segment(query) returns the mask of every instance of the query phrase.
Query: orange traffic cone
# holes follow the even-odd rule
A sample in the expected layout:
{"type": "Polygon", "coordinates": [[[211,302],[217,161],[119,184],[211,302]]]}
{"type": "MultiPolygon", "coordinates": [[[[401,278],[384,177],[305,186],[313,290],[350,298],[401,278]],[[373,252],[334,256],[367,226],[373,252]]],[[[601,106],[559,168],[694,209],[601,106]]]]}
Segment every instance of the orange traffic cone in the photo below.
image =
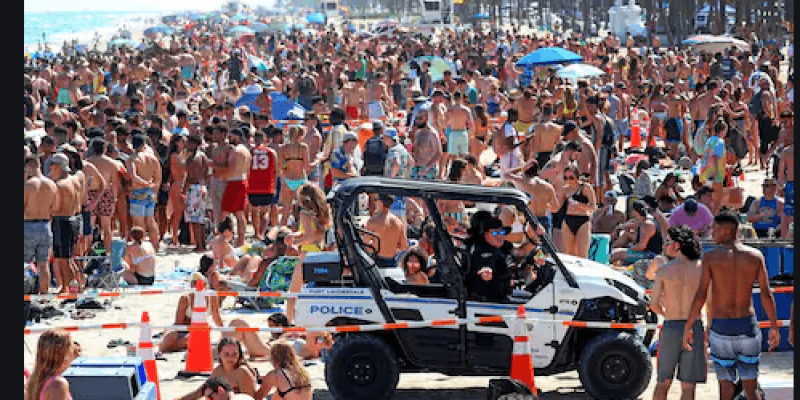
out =
{"type": "Polygon", "coordinates": [[[140,332],[140,338],[137,350],[137,356],[142,357],[148,381],[155,383],[157,399],[161,400],[160,391],[160,385],[157,370],[156,362],[154,357],[153,344],[151,340],[151,332],[149,315],[147,311],[143,311],[141,319],[142,325],[140,332]]]}
{"type": "Polygon", "coordinates": [[[194,296],[193,309],[189,331],[187,349],[186,368],[178,373],[178,377],[189,377],[201,375],[209,376],[213,368],[213,360],[209,326],[206,320],[207,311],[206,298],[204,284],[203,280],[198,280],[194,296]]]}
{"type": "Polygon", "coordinates": [[[632,119],[630,123],[631,134],[630,137],[630,148],[641,148],[641,136],[639,118],[638,113],[638,109],[634,109],[632,114],[632,119]]]}
{"type": "Polygon", "coordinates": [[[516,380],[523,382],[538,399],[538,394],[534,380],[534,373],[530,349],[529,338],[526,327],[526,312],[524,306],[520,305],[518,308],[517,318],[511,322],[512,330],[514,334],[514,342],[511,365],[510,378],[516,380]]]}

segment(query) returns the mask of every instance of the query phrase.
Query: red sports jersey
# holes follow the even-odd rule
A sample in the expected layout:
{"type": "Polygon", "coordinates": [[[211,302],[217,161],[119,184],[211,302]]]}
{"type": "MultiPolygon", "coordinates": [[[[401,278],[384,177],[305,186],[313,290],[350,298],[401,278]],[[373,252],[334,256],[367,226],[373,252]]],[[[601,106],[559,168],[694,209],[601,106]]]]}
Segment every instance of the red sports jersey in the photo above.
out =
{"type": "Polygon", "coordinates": [[[262,144],[257,147],[252,149],[252,162],[248,182],[248,193],[255,194],[275,194],[276,190],[276,170],[277,156],[276,152],[265,144],[262,144]]]}

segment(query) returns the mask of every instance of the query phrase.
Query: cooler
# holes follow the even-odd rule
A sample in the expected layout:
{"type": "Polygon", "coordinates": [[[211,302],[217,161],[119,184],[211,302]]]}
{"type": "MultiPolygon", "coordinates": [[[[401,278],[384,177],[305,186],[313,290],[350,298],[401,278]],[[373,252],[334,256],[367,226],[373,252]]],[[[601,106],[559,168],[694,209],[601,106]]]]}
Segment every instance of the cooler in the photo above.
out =
{"type": "Polygon", "coordinates": [[[589,256],[588,258],[599,263],[608,264],[610,255],[610,234],[591,234],[591,242],[589,250],[589,256]]]}
{"type": "Polygon", "coordinates": [[[70,367],[61,375],[69,382],[70,394],[74,400],[133,400],[139,393],[139,384],[136,369],[129,367],[95,367],[91,368],[75,367],[70,367]]]}
{"type": "MultiPolygon", "coordinates": [[[[776,317],[778,321],[783,320],[788,321],[791,317],[791,305],[793,301],[793,292],[780,292],[778,293],[773,293],[776,307],[776,317]]],[[[758,321],[770,321],[762,305],[760,294],[760,290],[754,287],[753,294],[753,304],[758,321]]],[[[779,327],[781,338],[780,344],[774,351],[791,351],[795,348],[788,343],[788,325],[779,327]]],[[[767,352],[768,346],[768,339],[769,327],[761,329],[762,335],[762,350],[767,352]]],[[[774,288],[781,288],[794,285],[784,282],[770,282],[770,286],[774,288]]]]}
{"type": "Polygon", "coordinates": [[[139,357],[78,357],[71,363],[70,368],[105,368],[122,367],[133,368],[135,371],[138,384],[137,389],[143,386],[148,380],[146,374],[146,370],[143,363],[143,358],[139,357]]]}

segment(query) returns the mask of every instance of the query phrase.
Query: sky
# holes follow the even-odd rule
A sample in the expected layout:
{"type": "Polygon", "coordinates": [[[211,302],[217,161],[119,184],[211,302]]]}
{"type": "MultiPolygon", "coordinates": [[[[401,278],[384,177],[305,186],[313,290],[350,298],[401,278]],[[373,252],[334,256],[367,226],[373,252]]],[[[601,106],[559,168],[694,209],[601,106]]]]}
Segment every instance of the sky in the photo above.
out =
{"type": "MultiPolygon", "coordinates": [[[[24,0],[24,12],[71,11],[129,11],[148,12],[196,10],[201,11],[218,10],[225,0],[145,0],[123,1],[95,0],[77,0],[73,1],[55,0],[24,0]]],[[[253,0],[242,2],[252,6],[262,5],[269,6],[274,2],[268,0],[253,0]]]]}

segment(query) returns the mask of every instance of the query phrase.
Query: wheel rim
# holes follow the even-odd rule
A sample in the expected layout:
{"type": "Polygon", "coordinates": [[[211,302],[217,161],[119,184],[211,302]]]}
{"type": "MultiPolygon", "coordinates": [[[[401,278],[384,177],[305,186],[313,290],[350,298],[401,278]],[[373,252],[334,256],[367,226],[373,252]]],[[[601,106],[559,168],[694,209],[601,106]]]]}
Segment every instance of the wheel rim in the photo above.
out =
{"type": "Polygon", "coordinates": [[[360,386],[368,385],[374,381],[377,375],[377,368],[371,358],[366,356],[353,356],[347,370],[347,375],[352,382],[357,385],[360,386]]]}
{"type": "Polygon", "coordinates": [[[607,381],[614,384],[618,384],[626,382],[627,379],[631,372],[630,362],[626,357],[619,355],[611,355],[604,359],[601,364],[601,370],[603,378],[607,381]]]}

